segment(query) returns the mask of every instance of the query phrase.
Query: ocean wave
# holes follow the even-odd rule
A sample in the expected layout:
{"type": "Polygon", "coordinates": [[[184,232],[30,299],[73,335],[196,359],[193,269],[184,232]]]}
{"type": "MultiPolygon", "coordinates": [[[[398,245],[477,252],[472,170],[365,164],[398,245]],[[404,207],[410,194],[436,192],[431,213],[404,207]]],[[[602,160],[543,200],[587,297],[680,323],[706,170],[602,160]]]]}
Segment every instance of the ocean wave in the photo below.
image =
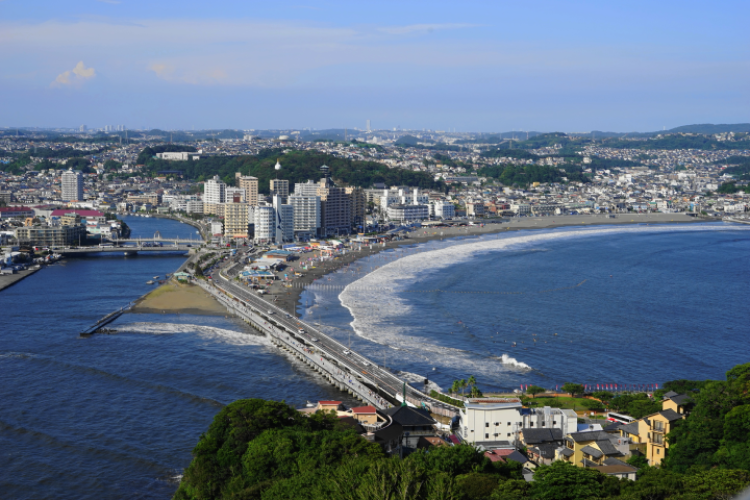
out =
{"type": "Polygon", "coordinates": [[[191,324],[167,323],[154,323],[144,322],[142,323],[131,323],[119,325],[117,329],[118,333],[142,334],[157,335],[171,335],[185,333],[193,333],[206,340],[211,340],[241,346],[253,345],[256,346],[271,346],[270,341],[264,336],[232,330],[208,326],[191,324]]]}
{"type": "Polygon", "coordinates": [[[428,378],[427,391],[436,390],[434,391],[443,392],[440,386],[429,378],[418,374],[404,371],[400,371],[398,375],[408,383],[419,390],[424,390],[424,379],[428,378]]]}
{"type": "Polygon", "coordinates": [[[485,352],[475,352],[438,345],[432,338],[414,334],[415,330],[402,320],[426,312],[416,309],[399,294],[416,282],[439,272],[448,267],[486,253],[509,251],[545,251],[545,245],[555,240],[605,236],[610,234],[742,230],[733,226],[681,226],[622,226],[605,228],[559,229],[542,232],[507,234],[488,236],[484,239],[463,242],[439,249],[404,253],[400,259],[387,261],[372,272],[346,286],[338,296],[340,303],[347,308],[354,319],[350,324],[356,334],[363,339],[401,351],[418,360],[461,373],[472,373],[485,379],[501,376],[509,372],[533,370],[529,364],[505,354],[498,356],[485,352]]]}

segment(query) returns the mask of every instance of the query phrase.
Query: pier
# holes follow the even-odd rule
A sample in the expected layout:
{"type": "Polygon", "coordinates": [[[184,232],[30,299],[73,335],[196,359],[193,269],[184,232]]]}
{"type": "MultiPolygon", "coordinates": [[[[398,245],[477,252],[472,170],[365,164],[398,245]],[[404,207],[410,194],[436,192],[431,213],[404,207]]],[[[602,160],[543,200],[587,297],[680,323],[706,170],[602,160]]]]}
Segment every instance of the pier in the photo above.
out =
{"type": "Polygon", "coordinates": [[[104,327],[117,319],[123,314],[131,309],[134,303],[131,303],[115,311],[108,314],[103,317],[93,325],[80,333],[80,337],[88,337],[100,331],[104,327]]]}
{"type": "Polygon", "coordinates": [[[352,350],[310,325],[270,303],[254,295],[248,290],[234,283],[221,272],[216,274],[213,285],[198,279],[199,285],[223,304],[227,309],[270,338],[273,344],[293,355],[318,372],[334,386],[352,395],[367,404],[383,409],[400,404],[404,387],[406,392],[406,403],[410,406],[427,409],[434,414],[450,418],[459,414],[459,408],[434,399],[407,384],[384,366],[380,366],[352,350]]]}

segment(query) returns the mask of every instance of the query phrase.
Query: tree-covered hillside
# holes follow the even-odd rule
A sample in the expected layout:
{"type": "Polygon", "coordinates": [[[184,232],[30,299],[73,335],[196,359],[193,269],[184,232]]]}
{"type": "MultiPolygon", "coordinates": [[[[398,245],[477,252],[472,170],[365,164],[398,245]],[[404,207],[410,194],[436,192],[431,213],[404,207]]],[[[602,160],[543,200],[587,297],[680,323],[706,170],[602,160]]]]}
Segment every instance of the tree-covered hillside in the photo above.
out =
{"type": "Polygon", "coordinates": [[[319,413],[307,418],[283,403],[253,399],[236,401],[221,410],[195,448],[193,461],[186,470],[174,499],[179,500],[287,500],[316,500],[333,499],[356,500],[503,500],[567,500],[590,499],[635,500],[727,500],[750,484],[750,366],[750,362],[727,371],[727,381],[678,381],[669,386],[690,391],[695,405],[690,414],[668,436],[670,447],[662,468],[641,466],[637,481],[622,480],[562,462],[536,468],[533,482],[524,481],[518,462],[494,463],[471,445],[443,446],[417,451],[403,459],[385,454],[379,446],[364,439],[333,416],[319,413]]]}
{"type": "Polygon", "coordinates": [[[209,156],[196,161],[164,161],[149,157],[146,163],[147,170],[154,176],[158,171],[181,170],[187,179],[202,181],[217,175],[229,184],[234,184],[235,172],[256,177],[259,181],[259,191],[269,193],[269,181],[277,177],[288,180],[293,184],[313,180],[317,182],[322,176],[320,167],[325,164],[330,168],[331,177],[336,181],[348,185],[369,188],[375,183],[383,183],[388,186],[399,185],[441,190],[445,188],[444,182],[436,182],[431,174],[397,168],[390,168],[378,162],[349,160],[314,152],[305,152],[293,151],[285,154],[280,150],[264,150],[261,154],[254,156],[209,156]],[[283,169],[279,173],[273,168],[278,158],[283,169]]]}

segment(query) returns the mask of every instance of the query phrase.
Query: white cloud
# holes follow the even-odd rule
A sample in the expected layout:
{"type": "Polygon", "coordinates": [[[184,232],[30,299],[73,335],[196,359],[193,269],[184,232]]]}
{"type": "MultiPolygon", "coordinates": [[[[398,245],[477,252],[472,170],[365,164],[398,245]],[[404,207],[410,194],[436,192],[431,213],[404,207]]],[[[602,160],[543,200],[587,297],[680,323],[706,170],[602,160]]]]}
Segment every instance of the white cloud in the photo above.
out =
{"type": "Polygon", "coordinates": [[[53,87],[57,87],[75,85],[79,85],[86,80],[87,80],[96,76],[95,68],[86,68],[83,62],[81,60],[73,69],[64,72],[58,75],[51,85],[53,87]]]}

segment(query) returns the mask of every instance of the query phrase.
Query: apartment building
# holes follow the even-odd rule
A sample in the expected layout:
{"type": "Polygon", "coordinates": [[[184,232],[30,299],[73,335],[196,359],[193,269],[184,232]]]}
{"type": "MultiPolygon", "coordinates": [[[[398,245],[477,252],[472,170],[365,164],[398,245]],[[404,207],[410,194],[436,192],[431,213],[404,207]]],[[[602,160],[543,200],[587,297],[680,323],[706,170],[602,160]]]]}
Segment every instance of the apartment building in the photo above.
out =
{"type": "Polygon", "coordinates": [[[298,239],[308,239],[317,235],[321,224],[321,204],[320,197],[316,195],[311,196],[299,194],[293,194],[288,197],[289,204],[294,207],[294,233],[298,239]]]}
{"type": "Polygon", "coordinates": [[[248,209],[249,205],[246,203],[225,203],[223,207],[224,217],[224,236],[230,238],[247,238],[248,234],[248,209]]]}
{"type": "Polygon", "coordinates": [[[81,172],[70,169],[61,175],[61,197],[63,201],[82,201],[84,197],[83,177],[81,172]]]}
{"type": "Polygon", "coordinates": [[[258,178],[251,176],[239,176],[239,188],[244,189],[245,195],[245,199],[247,203],[251,206],[258,206],[259,202],[258,191],[258,178]]]}

